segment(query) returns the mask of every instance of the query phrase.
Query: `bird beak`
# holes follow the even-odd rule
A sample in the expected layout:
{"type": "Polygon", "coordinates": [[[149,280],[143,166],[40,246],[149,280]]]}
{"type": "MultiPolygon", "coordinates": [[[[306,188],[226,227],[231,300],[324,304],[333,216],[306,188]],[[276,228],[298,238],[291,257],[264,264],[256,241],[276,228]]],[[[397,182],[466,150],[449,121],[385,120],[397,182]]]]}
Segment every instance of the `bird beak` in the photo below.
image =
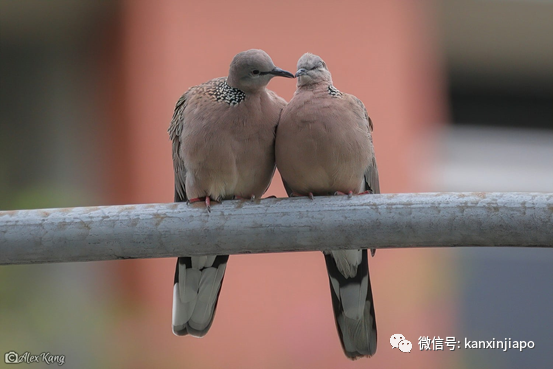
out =
{"type": "Polygon", "coordinates": [[[302,68],[298,70],[297,71],[295,75],[296,79],[297,78],[300,76],[305,75],[307,74],[307,70],[302,68]]]}
{"type": "Polygon", "coordinates": [[[279,76],[289,78],[294,78],[294,75],[291,73],[287,71],[281,69],[277,67],[276,67],[269,72],[268,73],[273,75],[275,76],[279,76]]]}

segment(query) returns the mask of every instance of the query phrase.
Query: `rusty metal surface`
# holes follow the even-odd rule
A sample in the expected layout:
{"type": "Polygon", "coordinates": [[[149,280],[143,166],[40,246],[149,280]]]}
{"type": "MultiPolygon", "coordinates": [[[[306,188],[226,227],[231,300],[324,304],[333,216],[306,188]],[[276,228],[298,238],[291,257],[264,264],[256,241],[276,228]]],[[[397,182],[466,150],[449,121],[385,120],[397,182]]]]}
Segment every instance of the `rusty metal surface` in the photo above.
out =
{"type": "Polygon", "coordinates": [[[307,198],[266,199],[253,203],[246,201],[228,201],[213,206],[210,214],[204,208],[180,203],[25,210],[0,212],[0,264],[16,264],[168,257],[190,255],[256,253],[361,248],[492,246],[553,247],[553,193],[421,193],[417,194],[391,194],[355,196],[350,200],[346,196],[307,198]]]}

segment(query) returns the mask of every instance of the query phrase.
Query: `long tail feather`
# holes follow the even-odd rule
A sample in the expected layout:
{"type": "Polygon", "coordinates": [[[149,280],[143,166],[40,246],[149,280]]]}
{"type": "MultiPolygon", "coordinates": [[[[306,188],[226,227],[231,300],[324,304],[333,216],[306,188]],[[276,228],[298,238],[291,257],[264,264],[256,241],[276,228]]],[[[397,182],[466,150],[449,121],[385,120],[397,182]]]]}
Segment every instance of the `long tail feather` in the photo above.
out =
{"type": "Polygon", "coordinates": [[[188,334],[198,337],[204,336],[208,331],[213,321],[228,259],[228,255],[222,256],[180,257],[177,261],[174,283],[173,298],[173,310],[172,319],[173,333],[180,336],[188,334]]]}
{"type": "Polygon", "coordinates": [[[377,344],[377,334],[374,307],[368,267],[367,250],[350,250],[346,251],[334,251],[325,255],[326,264],[329,277],[332,300],[336,324],[341,343],[346,356],[351,359],[356,359],[360,357],[375,355],[377,344]]]}

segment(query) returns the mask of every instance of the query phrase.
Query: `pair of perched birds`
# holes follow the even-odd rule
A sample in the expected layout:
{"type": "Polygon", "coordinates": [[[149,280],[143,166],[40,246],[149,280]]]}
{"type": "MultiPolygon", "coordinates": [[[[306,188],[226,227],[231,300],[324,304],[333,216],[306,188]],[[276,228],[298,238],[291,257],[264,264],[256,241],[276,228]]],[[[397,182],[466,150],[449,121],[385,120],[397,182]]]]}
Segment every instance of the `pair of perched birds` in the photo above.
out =
{"type": "MultiPolygon", "coordinates": [[[[231,64],[228,77],[217,78],[191,88],[178,100],[169,130],[171,140],[175,177],[175,202],[205,201],[208,211],[212,200],[260,198],[268,188],[277,165],[289,196],[347,195],[380,192],[378,174],[371,134],[373,127],[363,103],[354,96],[339,91],[332,84],[331,74],[323,60],[318,56],[306,52],[299,60],[296,75],[275,66],[266,52],[253,49],[236,54],[231,64]],[[276,76],[297,79],[297,90],[289,103],[265,87],[276,76]]],[[[336,325],[345,354],[352,359],[362,356],[371,356],[376,352],[377,338],[374,308],[368,268],[367,250],[325,251],[336,325]]],[[[173,294],[173,332],[178,335],[189,334],[200,337],[206,334],[212,323],[229,255],[181,257],[177,261],[173,294]]]]}

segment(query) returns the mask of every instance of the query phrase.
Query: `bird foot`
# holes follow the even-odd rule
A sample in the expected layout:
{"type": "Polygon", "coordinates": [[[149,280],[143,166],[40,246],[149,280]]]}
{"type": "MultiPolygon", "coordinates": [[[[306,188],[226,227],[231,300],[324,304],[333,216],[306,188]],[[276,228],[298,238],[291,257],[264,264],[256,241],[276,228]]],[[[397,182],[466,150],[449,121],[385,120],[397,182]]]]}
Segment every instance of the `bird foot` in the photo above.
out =
{"type": "Polygon", "coordinates": [[[211,212],[211,203],[212,201],[220,203],[221,202],[221,198],[217,198],[216,200],[210,198],[210,196],[204,196],[206,197],[201,197],[190,199],[188,201],[189,204],[200,202],[205,202],[206,208],[208,212],[211,212]]]}
{"type": "Polygon", "coordinates": [[[256,196],[252,194],[250,198],[248,198],[236,195],[233,198],[236,200],[250,200],[251,202],[255,202],[256,196]]]}
{"type": "Polygon", "coordinates": [[[312,192],[310,192],[306,195],[301,194],[294,192],[293,191],[290,195],[290,197],[308,197],[312,200],[314,200],[314,196],[312,192]]]}
{"type": "Polygon", "coordinates": [[[350,199],[351,199],[353,195],[353,191],[349,191],[347,194],[343,192],[339,191],[335,191],[337,192],[334,192],[335,197],[337,195],[347,195],[349,200],[350,199]]]}

